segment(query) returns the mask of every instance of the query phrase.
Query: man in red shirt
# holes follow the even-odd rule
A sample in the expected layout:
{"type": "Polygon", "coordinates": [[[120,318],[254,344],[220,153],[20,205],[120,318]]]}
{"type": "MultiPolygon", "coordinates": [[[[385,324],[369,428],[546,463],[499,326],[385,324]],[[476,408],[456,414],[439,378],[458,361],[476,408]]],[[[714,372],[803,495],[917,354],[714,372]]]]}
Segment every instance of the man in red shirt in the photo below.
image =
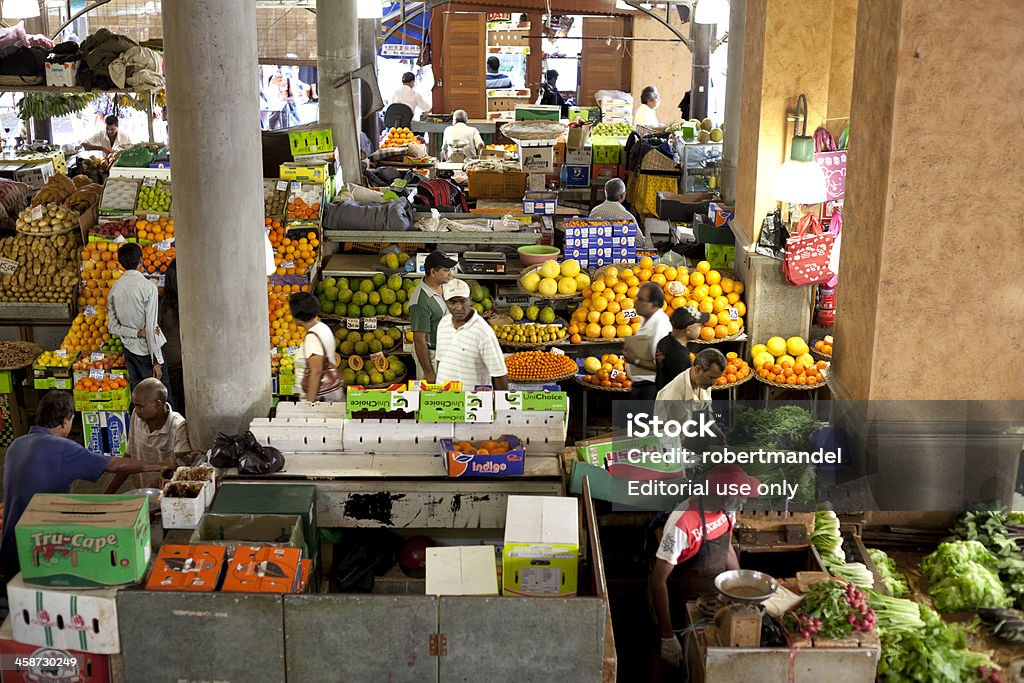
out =
{"type": "MultiPolygon", "coordinates": [[[[709,495],[692,497],[682,502],[669,516],[664,528],[651,576],[651,591],[661,634],[661,655],[672,667],[681,665],[682,651],[673,626],[673,606],[678,613],[687,602],[714,591],[714,578],[724,571],[739,568],[738,558],[731,544],[732,529],[735,523],[735,513],[741,508],[747,497],[739,496],[724,497],[715,493],[719,486],[748,484],[755,497],[759,480],[748,475],[737,465],[718,465],[707,473],[709,495]],[[677,568],[682,568],[672,580],[672,596],[670,601],[669,578],[677,568]]],[[[683,625],[678,616],[676,622],[683,625]]]]}

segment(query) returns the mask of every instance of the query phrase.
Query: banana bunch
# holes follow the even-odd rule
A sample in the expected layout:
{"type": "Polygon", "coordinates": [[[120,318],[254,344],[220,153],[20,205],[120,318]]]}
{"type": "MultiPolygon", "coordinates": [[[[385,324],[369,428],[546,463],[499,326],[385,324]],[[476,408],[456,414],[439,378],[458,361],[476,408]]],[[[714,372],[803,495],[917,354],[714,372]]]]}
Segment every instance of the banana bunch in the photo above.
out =
{"type": "Polygon", "coordinates": [[[18,117],[23,120],[53,118],[64,116],[78,112],[84,109],[97,98],[99,94],[91,93],[78,94],[74,93],[51,94],[39,93],[26,93],[17,106],[18,117]]]}
{"type": "Polygon", "coordinates": [[[166,89],[161,89],[155,93],[154,97],[155,105],[159,107],[165,107],[167,103],[166,93],[166,89]]]}

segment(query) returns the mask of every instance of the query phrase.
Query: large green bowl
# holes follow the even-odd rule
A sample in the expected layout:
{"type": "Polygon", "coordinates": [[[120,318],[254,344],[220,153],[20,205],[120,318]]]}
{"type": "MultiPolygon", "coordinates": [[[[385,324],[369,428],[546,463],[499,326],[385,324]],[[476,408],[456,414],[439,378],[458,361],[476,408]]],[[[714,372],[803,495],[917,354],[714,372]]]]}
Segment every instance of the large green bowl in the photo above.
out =
{"type": "Polygon", "coordinates": [[[529,245],[519,247],[518,250],[520,260],[524,266],[528,266],[541,264],[548,260],[556,259],[561,255],[561,250],[555,247],[543,245],[529,245]]]}

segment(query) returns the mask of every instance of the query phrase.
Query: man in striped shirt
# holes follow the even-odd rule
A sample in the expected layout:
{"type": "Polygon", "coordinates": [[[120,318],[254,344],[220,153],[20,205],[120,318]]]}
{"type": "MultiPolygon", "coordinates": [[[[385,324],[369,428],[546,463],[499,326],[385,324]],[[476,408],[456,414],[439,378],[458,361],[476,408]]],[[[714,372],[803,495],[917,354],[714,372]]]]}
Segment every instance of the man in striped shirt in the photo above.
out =
{"type": "Polygon", "coordinates": [[[505,390],[508,386],[506,366],[499,342],[489,324],[472,308],[469,285],[461,280],[453,279],[443,286],[442,293],[449,312],[439,322],[437,330],[436,359],[437,363],[436,382],[440,384],[453,381],[462,382],[463,390],[472,390],[475,386],[490,385],[497,390],[505,390]]]}

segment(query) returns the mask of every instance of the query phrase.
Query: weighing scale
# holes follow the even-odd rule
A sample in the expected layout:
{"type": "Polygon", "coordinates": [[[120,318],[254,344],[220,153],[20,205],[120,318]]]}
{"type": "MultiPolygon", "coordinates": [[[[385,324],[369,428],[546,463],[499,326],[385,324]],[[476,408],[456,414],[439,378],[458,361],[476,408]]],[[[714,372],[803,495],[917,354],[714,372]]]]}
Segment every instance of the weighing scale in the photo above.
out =
{"type": "Polygon", "coordinates": [[[774,578],[761,572],[740,569],[728,571],[718,575],[715,580],[715,586],[725,605],[716,611],[714,617],[714,625],[718,635],[719,644],[724,647],[759,648],[761,641],[763,608],[762,603],[771,597],[778,589],[778,584],[774,578]]]}

